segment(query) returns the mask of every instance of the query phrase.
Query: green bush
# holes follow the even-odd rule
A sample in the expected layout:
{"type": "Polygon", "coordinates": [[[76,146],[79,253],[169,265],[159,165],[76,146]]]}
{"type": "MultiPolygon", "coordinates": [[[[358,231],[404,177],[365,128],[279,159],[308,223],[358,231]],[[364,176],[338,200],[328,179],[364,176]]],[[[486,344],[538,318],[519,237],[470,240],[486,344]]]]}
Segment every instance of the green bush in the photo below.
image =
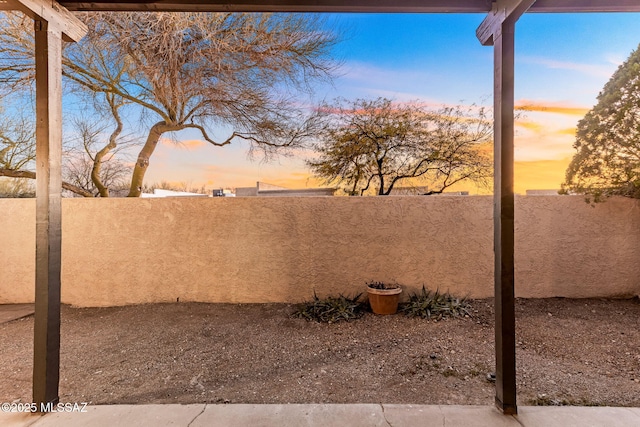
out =
{"type": "Polygon", "coordinates": [[[455,297],[448,293],[441,294],[437,289],[434,293],[427,291],[423,285],[421,293],[414,293],[409,296],[409,302],[400,305],[400,311],[409,317],[416,317],[439,320],[446,317],[471,316],[470,311],[471,306],[466,298],[461,298],[455,297]]]}
{"type": "Polygon", "coordinates": [[[349,321],[359,318],[364,314],[365,308],[365,304],[359,301],[362,294],[359,294],[352,298],[346,297],[341,294],[337,297],[327,297],[323,299],[318,298],[314,291],[313,300],[299,304],[291,315],[295,317],[303,318],[309,321],[313,321],[325,323],[334,323],[340,321],[349,321]]]}

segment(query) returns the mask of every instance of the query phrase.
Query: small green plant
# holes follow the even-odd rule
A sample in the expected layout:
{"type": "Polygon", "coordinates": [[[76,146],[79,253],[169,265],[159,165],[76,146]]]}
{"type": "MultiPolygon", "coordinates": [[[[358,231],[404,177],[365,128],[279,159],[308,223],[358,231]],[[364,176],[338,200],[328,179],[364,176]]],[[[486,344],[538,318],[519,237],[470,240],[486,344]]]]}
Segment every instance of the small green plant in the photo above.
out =
{"type": "Polygon", "coordinates": [[[367,285],[369,288],[381,290],[393,289],[397,289],[400,285],[396,284],[390,284],[382,282],[376,281],[370,281],[372,282],[367,282],[367,285]]]}
{"type": "Polygon", "coordinates": [[[437,290],[433,293],[427,290],[423,286],[420,293],[414,293],[409,296],[409,301],[401,305],[400,311],[409,317],[416,317],[439,320],[446,317],[471,316],[470,311],[471,306],[466,298],[461,298],[455,297],[447,292],[442,294],[437,290]]]}
{"type": "Polygon", "coordinates": [[[358,294],[354,297],[350,298],[341,294],[337,297],[327,297],[320,300],[314,291],[313,300],[299,304],[291,316],[303,318],[309,321],[314,321],[324,323],[334,323],[340,321],[349,321],[359,318],[363,315],[365,310],[364,303],[359,301],[362,294],[358,294]]]}

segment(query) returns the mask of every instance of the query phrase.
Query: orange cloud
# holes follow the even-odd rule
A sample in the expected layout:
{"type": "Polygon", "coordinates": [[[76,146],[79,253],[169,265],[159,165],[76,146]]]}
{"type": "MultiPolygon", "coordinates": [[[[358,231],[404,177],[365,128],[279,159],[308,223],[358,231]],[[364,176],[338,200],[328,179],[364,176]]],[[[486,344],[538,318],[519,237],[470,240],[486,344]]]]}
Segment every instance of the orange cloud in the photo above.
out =
{"type": "Polygon", "coordinates": [[[526,190],[539,189],[560,189],[560,185],[564,180],[566,170],[572,158],[569,157],[557,160],[522,161],[516,161],[514,165],[514,192],[521,194],[525,194],[526,190]]]}
{"type": "Polygon", "coordinates": [[[309,174],[295,173],[288,176],[283,176],[280,178],[274,179],[270,179],[269,183],[291,189],[314,188],[327,186],[323,182],[318,180],[309,174]]]}
{"type": "Polygon", "coordinates": [[[159,141],[162,145],[173,148],[178,147],[190,150],[193,150],[202,147],[206,145],[205,141],[200,140],[196,139],[188,140],[177,140],[175,139],[162,137],[159,141]]]}
{"type": "Polygon", "coordinates": [[[493,146],[493,140],[488,142],[481,143],[477,145],[476,144],[476,148],[479,152],[490,155],[492,156],[494,151],[493,146]]]}
{"type": "MultiPolygon", "coordinates": [[[[572,158],[568,157],[557,160],[519,161],[514,162],[514,192],[521,194],[525,194],[526,190],[543,189],[549,189],[558,190],[565,177],[565,172],[572,158]]],[[[322,187],[326,185],[309,174],[298,172],[294,172],[277,178],[273,177],[268,182],[272,184],[290,188],[322,187]]],[[[447,189],[447,191],[468,191],[472,194],[491,194],[492,189],[479,187],[472,182],[461,182],[447,189]]],[[[486,148],[491,148],[488,144],[486,148]]]]}
{"type": "Polygon", "coordinates": [[[537,102],[524,100],[521,100],[516,103],[515,109],[519,111],[540,112],[560,114],[583,116],[591,109],[583,107],[568,105],[564,105],[560,103],[548,103],[542,104],[537,102]]]}
{"type": "Polygon", "coordinates": [[[520,121],[516,121],[516,125],[523,128],[536,132],[542,132],[545,128],[541,123],[529,121],[522,121],[518,120],[520,121]]]}
{"type": "Polygon", "coordinates": [[[197,149],[197,148],[205,146],[207,144],[203,141],[194,139],[195,140],[183,140],[178,143],[181,146],[188,149],[197,149]]]}
{"type": "Polygon", "coordinates": [[[557,133],[561,135],[568,135],[573,136],[575,137],[577,129],[578,128],[572,127],[574,128],[567,128],[558,130],[557,133]]]}
{"type": "Polygon", "coordinates": [[[176,143],[177,142],[173,139],[172,138],[160,137],[158,142],[162,145],[170,147],[174,147],[176,143]]]}

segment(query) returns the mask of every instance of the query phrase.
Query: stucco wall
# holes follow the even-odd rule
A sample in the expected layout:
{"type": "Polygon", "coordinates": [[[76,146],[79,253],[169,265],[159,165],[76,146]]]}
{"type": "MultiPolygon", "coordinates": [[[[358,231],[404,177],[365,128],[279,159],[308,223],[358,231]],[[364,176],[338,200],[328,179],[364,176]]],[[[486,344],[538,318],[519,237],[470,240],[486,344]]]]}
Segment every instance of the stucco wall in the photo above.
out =
{"type": "MultiPolygon", "coordinates": [[[[423,285],[475,297],[493,296],[492,197],[389,197],[347,198],[63,199],[62,302],[82,306],[100,306],[155,302],[188,301],[225,302],[273,302],[306,300],[316,291],[320,295],[360,292],[369,280],[397,281],[416,291],[423,285]]],[[[640,201],[613,199],[591,208],[581,197],[533,196],[516,198],[516,295],[522,297],[576,297],[631,296],[640,294],[640,201]]],[[[35,200],[0,199],[0,262],[0,303],[33,301],[35,218],[35,200]]]]}

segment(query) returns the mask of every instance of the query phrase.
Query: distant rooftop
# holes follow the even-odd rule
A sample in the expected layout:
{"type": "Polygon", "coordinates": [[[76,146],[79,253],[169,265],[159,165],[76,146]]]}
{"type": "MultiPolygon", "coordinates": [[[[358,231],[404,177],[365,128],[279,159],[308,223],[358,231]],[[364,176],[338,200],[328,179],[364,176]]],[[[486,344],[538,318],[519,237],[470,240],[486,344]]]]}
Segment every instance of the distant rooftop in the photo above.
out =
{"type": "Polygon", "coordinates": [[[162,189],[154,189],[154,193],[142,193],[141,196],[143,198],[153,198],[176,197],[208,197],[208,195],[199,193],[193,193],[189,192],[177,191],[162,189]]]}
{"type": "Polygon", "coordinates": [[[390,194],[393,195],[443,195],[456,196],[454,195],[464,196],[469,195],[469,191],[455,191],[439,193],[429,193],[430,189],[428,186],[408,186],[406,187],[394,187],[390,194]]]}
{"type": "Polygon", "coordinates": [[[337,188],[331,188],[327,187],[323,188],[314,188],[292,189],[258,181],[255,187],[240,187],[236,188],[235,196],[240,197],[276,197],[325,196],[333,196],[337,190],[337,188]]]}
{"type": "Polygon", "coordinates": [[[546,195],[559,195],[559,190],[555,189],[535,189],[531,190],[526,190],[526,194],[527,196],[546,195]]]}

